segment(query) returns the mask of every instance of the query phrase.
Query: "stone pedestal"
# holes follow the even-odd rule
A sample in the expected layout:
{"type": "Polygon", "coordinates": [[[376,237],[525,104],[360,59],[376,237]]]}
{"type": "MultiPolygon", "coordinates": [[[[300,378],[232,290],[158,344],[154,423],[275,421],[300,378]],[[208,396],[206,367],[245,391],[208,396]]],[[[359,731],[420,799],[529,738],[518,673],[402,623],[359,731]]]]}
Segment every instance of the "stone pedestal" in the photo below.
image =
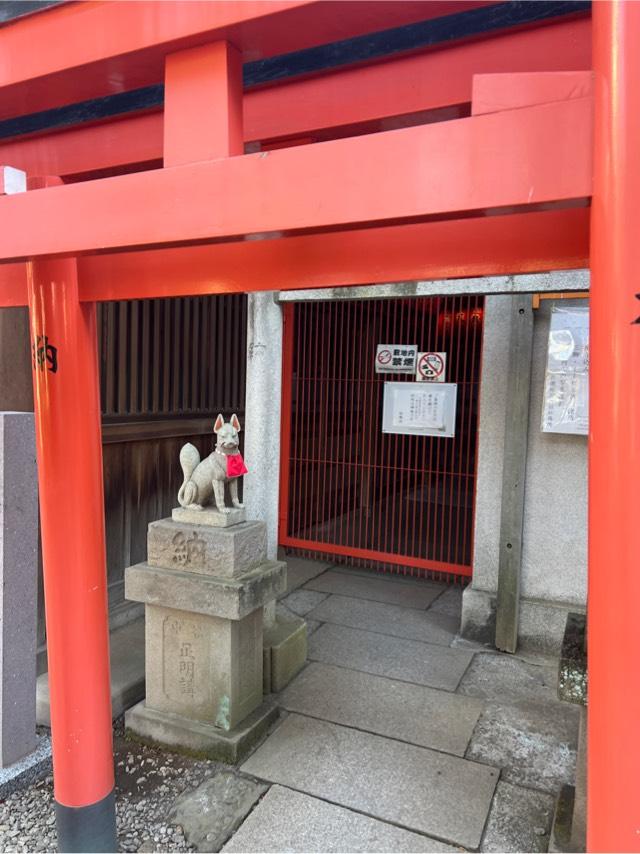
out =
{"type": "MultiPolygon", "coordinates": [[[[286,589],[286,563],[266,560],[266,529],[263,522],[241,521],[227,525],[228,516],[209,508],[203,511],[173,511],[173,517],[149,525],[147,562],[126,569],[125,594],[128,599],[145,603],[146,699],[125,714],[126,731],[142,740],[158,743],[235,763],[261,735],[278,713],[274,701],[263,701],[263,606],[286,589]]],[[[236,518],[244,519],[242,510],[236,518]]]]}

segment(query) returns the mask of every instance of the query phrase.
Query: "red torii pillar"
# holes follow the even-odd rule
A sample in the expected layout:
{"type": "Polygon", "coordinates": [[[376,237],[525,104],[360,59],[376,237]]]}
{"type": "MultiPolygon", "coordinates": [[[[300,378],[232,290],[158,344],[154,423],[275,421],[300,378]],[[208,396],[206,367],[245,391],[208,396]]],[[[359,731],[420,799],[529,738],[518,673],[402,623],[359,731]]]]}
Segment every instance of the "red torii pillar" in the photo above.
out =
{"type": "Polygon", "coordinates": [[[589,691],[588,716],[588,851],[640,851],[640,681],[640,177],[640,3],[611,0],[593,3],[595,98],[594,178],[591,243],[591,398],[589,456],[589,575],[588,630],[589,691]]]}
{"type": "MultiPolygon", "coordinates": [[[[59,850],[71,852],[109,852],[117,850],[115,810],[104,519],[101,426],[95,302],[79,302],[77,262],[75,258],[34,260],[27,265],[29,309],[33,352],[33,373],[48,653],[55,803],[59,850]]],[[[169,56],[166,63],[165,126],[165,166],[243,153],[241,53],[226,43],[215,43],[169,56]]],[[[60,182],[57,178],[32,180],[31,190],[60,182]]]]}

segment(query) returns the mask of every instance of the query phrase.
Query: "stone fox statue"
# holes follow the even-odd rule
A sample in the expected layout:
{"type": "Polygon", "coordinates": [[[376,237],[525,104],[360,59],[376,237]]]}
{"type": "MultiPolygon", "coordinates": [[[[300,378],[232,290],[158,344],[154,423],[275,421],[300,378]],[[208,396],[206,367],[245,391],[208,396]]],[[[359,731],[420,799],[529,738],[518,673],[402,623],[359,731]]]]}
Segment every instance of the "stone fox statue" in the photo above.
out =
{"type": "Polygon", "coordinates": [[[244,505],[238,500],[238,478],[248,472],[239,451],[239,432],[242,428],[235,413],[226,424],[223,417],[220,413],[213,426],[217,439],[215,450],[201,462],[199,451],[189,442],[182,447],[179,457],[184,476],[184,480],[178,494],[178,501],[182,507],[194,510],[202,510],[204,505],[208,504],[213,494],[218,512],[225,514],[231,513],[231,509],[225,506],[224,485],[227,480],[230,484],[231,501],[234,507],[241,509],[244,505]]]}

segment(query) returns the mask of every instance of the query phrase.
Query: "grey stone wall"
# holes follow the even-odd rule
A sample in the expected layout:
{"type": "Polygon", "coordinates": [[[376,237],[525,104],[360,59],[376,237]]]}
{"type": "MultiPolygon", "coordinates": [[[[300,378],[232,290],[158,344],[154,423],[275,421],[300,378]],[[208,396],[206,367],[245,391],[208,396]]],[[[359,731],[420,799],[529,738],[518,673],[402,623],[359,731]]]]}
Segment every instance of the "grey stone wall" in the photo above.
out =
{"type": "MultiPolygon", "coordinates": [[[[534,337],[523,538],[522,587],[519,640],[522,645],[549,651],[559,650],[567,611],[584,609],[586,602],[587,562],[587,437],[542,433],[540,427],[546,353],[552,300],[543,300],[534,317],[534,337]]],[[[492,644],[495,630],[495,598],[497,589],[503,452],[507,409],[506,386],[509,352],[509,296],[494,296],[486,298],[482,381],[481,388],[473,582],[463,596],[462,634],[472,639],[492,644]]],[[[567,301],[562,306],[585,305],[583,300],[567,301]]]]}

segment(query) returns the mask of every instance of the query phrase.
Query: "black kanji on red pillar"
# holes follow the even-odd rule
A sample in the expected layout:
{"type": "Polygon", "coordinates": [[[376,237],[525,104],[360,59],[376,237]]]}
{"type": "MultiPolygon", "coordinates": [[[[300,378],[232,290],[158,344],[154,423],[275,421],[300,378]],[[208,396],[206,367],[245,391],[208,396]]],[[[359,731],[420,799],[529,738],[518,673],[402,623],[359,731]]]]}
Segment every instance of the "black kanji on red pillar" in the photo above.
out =
{"type": "MultiPolygon", "coordinates": [[[[640,316],[639,316],[633,321],[631,322],[634,324],[640,324],[640,316]]],[[[640,300],[640,293],[639,293],[635,295],[635,296],[637,300],[640,300]]]]}

